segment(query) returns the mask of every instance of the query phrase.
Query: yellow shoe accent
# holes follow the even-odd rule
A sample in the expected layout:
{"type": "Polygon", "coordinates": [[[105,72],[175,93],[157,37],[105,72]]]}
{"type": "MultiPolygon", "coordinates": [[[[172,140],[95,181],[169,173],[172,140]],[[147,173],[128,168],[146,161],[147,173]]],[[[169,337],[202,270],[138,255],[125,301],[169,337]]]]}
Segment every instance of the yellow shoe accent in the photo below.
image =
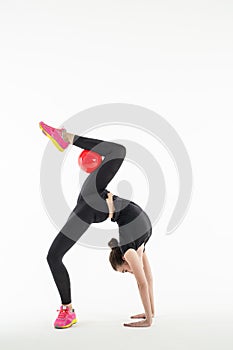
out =
{"type": "Polygon", "coordinates": [[[65,326],[61,327],[54,327],[57,328],[62,329],[71,327],[72,325],[77,323],[77,318],[75,319],[69,324],[65,326]]]}
{"type": "Polygon", "coordinates": [[[48,134],[40,124],[39,125],[40,128],[46,136],[50,139],[59,151],[63,152],[64,150],[56,141],[56,140],[51,137],[52,136],[48,134]]]}

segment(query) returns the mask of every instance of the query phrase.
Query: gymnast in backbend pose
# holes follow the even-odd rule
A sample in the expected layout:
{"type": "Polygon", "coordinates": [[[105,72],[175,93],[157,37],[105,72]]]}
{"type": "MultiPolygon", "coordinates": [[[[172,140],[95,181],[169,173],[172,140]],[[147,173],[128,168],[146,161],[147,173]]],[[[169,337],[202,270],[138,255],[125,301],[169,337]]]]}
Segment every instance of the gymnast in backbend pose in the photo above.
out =
{"type": "Polygon", "coordinates": [[[54,328],[66,328],[77,322],[75,311],[71,303],[71,298],[70,281],[68,272],[62,261],[65,254],[77,241],[84,233],[92,223],[97,223],[105,221],[109,218],[119,226],[119,243],[114,237],[107,243],[111,249],[109,260],[114,270],[123,273],[127,272],[131,273],[135,276],[144,309],[144,313],[131,316],[131,318],[144,320],[125,324],[125,326],[138,327],[147,327],[151,326],[154,315],[153,279],[151,270],[145,250],[145,245],[149,239],[152,233],[152,228],[150,220],[148,216],[139,205],[131,201],[112,194],[106,187],[118,171],[126,155],[126,148],[120,144],[81,136],[69,133],[64,128],[60,129],[51,127],[40,121],[39,125],[45,135],[49,137],[54,144],[60,151],[64,151],[69,145],[74,145],[83,149],[91,150],[105,157],[99,167],[88,175],[82,186],[76,205],[65,224],[55,238],[48,252],[47,259],[50,268],[61,298],[61,304],[58,316],[54,323],[54,328]]]}

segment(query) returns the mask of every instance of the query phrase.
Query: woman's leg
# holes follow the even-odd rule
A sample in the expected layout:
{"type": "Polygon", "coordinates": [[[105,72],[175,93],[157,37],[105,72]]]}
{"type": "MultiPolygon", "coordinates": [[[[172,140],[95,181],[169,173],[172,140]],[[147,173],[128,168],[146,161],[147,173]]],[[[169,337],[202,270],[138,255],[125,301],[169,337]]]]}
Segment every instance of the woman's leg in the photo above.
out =
{"type": "Polygon", "coordinates": [[[88,228],[91,225],[83,221],[75,214],[74,210],[78,211],[76,206],[70,215],[67,221],[61,230],[57,235],[52,243],[47,255],[47,261],[50,267],[54,280],[59,292],[62,305],[69,305],[72,309],[71,300],[71,295],[70,280],[69,275],[65,266],[62,261],[65,254],[76,242],[88,228]]]}
{"type": "Polygon", "coordinates": [[[99,167],[88,176],[84,183],[80,192],[83,197],[92,194],[96,194],[102,192],[115,175],[119,169],[124,159],[126,154],[126,147],[118,143],[110,142],[93,138],[84,137],[73,134],[68,134],[69,139],[74,142],[72,144],[83,149],[90,150],[99,154],[104,157],[99,167]]]}
{"type": "Polygon", "coordinates": [[[63,257],[68,250],[76,243],[64,235],[63,233],[59,232],[55,238],[48,252],[47,261],[50,267],[54,280],[59,292],[61,299],[61,303],[64,305],[71,304],[71,299],[70,282],[69,275],[67,271],[65,266],[62,261],[63,257]]]}
{"type": "MultiPolygon", "coordinates": [[[[96,152],[105,157],[100,166],[88,176],[83,185],[80,193],[84,198],[90,195],[96,199],[98,192],[103,191],[119,169],[126,155],[126,148],[120,144],[92,138],[83,137],[68,133],[64,133],[63,137],[66,142],[69,142],[78,147],[96,152]]],[[[79,202],[70,215],[66,223],[56,237],[53,242],[48,252],[47,259],[56,284],[60,294],[61,300],[63,305],[71,304],[70,279],[67,271],[62,261],[64,255],[82,235],[88,228],[91,223],[91,221],[85,221],[80,218],[84,215],[79,216],[79,214],[82,209],[79,202]]],[[[92,220],[92,215],[90,219],[92,220]]]]}

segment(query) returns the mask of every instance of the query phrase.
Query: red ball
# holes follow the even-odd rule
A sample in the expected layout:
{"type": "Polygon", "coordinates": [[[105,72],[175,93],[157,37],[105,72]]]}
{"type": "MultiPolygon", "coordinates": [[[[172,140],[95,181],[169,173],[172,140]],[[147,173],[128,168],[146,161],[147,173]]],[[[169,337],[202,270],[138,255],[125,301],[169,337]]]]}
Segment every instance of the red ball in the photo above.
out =
{"type": "Polygon", "coordinates": [[[98,153],[88,150],[83,150],[79,156],[78,159],[78,163],[82,170],[83,170],[88,173],[90,173],[97,169],[101,163],[102,161],[102,157],[98,153]]]}

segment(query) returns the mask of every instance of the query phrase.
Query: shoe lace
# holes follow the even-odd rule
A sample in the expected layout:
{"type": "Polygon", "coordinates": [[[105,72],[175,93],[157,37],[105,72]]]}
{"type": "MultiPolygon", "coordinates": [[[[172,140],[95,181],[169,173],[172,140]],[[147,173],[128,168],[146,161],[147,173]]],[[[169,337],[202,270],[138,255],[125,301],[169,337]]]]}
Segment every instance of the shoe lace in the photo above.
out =
{"type": "Polygon", "coordinates": [[[65,318],[65,317],[68,313],[68,309],[61,309],[56,311],[59,311],[58,318],[65,318]]]}

